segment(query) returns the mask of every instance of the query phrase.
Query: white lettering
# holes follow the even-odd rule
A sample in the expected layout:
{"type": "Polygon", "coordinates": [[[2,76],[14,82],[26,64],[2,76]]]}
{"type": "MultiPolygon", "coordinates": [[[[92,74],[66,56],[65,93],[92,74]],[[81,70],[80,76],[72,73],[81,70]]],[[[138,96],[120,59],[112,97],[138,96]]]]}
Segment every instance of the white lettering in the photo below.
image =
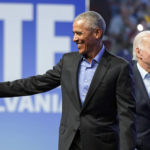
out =
{"type": "Polygon", "coordinates": [[[20,97],[15,97],[14,99],[13,97],[13,102],[11,98],[6,98],[4,99],[6,106],[8,112],[15,112],[16,110],[19,98],[20,97]]]}
{"type": "Polygon", "coordinates": [[[35,111],[37,112],[41,112],[43,109],[43,112],[48,113],[50,112],[50,96],[51,95],[47,94],[43,96],[42,94],[37,94],[39,95],[35,95],[34,99],[35,97],[35,111]]]}
{"type": "Polygon", "coordinates": [[[0,20],[3,20],[4,22],[4,64],[4,72],[3,70],[4,81],[11,80],[13,80],[17,78],[21,78],[22,72],[22,49],[22,22],[25,21],[31,21],[33,17],[33,8],[31,4],[9,4],[4,3],[0,4],[0,20]],[[14,72],[14,68],[15,66],[15,70],[14,72]]]}
{"type": "Polygon", "coordinates": [[[4,106],[0,106],[0,113],[5,112],[5,107],[4,106]]]}
{"type": "Polygon", "coordinates": [[[61,113],[62,111],[62,102],[58,93],[54,93],[56,94],[40,94],[33,96],[25,96],[21,97],[7,98],[3,99],[3,103],[1,103],[0,108],[0,113],[8,112],[11,113],[17,113],[15,112],[24,113],[24,112],[31,113],[42,113],[40,112],[49,113],[61,113]]]}
{"type": "Polygon", "coordinates": [[[20,103],[19,107],[18,108],[18,112],[22,112],[26,111],[30,112],[30,113],[34,111],[33,102],[32,101],[32,97],[28,96],[24,96],[26,97],[22,97],[20,103]]]}
{"type": "Polygon", "coordinates": [[[53,102],[52,100],[53,104],[52,102],[52,111],[55,113],[59,112],[60,114],[62,111],[62,104],[59,99],[59,96],[57,94],[53,94],[55,95],[52,95],[53,102]]]}
{"type": "Polygon", "coordinates": [[[61,52],[61,53],[70,51],[71,45],[71,41],[70,37],[64,36],[66,37],[58,36],[56,38],[55,33],[55,23],[56,21],[67,22],[72,22],[74,17],[74,6],[72,5],[55,5],[41,4],[37,6],[37,57],[36,61],[37,59],[36,65],[37,63],[37,70],[36,68],[37,74],[40,74],[51,68],[54,64],[55,63],[54,60],[55,59],[54,54],[57,52],[61,52]]]}

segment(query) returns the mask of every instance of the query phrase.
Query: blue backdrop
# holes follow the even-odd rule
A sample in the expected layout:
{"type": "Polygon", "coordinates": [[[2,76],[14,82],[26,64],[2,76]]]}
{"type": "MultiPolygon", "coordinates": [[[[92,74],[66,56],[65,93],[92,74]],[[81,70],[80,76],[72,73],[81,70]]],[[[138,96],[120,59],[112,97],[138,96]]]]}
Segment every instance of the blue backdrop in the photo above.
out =
{"type": "MultiPolygon", "coordinates": [[[[76,50],[77,49],[75,45],[72,41],[72,24],[74,17],[85,10],[85,0],[0,0],[0,81],[15,80],[13,79],[23,78],[34,75],[44,73],[58,62],[63,53],[76,50]]],[[[60,87],[47,93],[31,96],[10,98],[0,99],[0,150],[58,150],[58,132],[61,113],[61,96],[60,87]]]]}

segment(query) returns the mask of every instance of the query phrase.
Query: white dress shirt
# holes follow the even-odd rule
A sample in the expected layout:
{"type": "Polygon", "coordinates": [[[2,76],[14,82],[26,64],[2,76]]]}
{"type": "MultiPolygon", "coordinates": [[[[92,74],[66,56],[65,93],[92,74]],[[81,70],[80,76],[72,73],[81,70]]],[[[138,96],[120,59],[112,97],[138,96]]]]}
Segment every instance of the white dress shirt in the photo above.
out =
{"type": "Polygon", "coordinates": [[[143,80],[145,86],[148,94],[150,99],[150,73],[149,73],[145,70],[137,63],[137,67],[140,73],[143,80]]]}

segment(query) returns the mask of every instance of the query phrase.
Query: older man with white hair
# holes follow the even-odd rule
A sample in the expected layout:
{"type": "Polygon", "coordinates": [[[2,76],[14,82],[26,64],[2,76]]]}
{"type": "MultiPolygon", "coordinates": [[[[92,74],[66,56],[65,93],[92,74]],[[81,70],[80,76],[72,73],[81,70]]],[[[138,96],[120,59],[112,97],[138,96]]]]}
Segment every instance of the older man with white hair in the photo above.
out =
{"type": "Polygon", "coordinates": [[[135,60],[134,62],[133,69],[135,82],[137,106],[136,108],[137,110],[137,149],[140,150],[150,150],[150,31],[144,31],[142,32],[138,33],[134,40],[133,47],[133,59],[135,60]]]}

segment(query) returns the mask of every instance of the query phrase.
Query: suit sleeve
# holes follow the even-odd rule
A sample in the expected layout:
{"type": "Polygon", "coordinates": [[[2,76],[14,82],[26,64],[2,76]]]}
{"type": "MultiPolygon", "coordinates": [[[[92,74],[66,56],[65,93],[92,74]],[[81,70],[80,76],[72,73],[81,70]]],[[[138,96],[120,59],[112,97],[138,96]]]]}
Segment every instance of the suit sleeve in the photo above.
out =
{"type": "Polygon", "coordinates": [[[45,92],[54,88],[60,85],[61,84],[61,80],[62,62],[62,58],[59,63],[55,66],[54,66],[52,70],[48,70],[45,74],[42,75],[32,76],[28,78],[16,80],[11,82],[1,82],[0,85],[0,97],[7,97],[22,96],[31,95],[39,93],[45,92]]]}
{"type": "Polygon", "coordinates": [[[135,93],[133,81],[132,72],[131,68],[129,64],[126,64],[121,67],[119,76],[117,82],[116,96],[117,100],[117,107],[119,120],[120,136],[120,150],[134,150],[135,146],[136,133],[135,122],[135,114],[136,110],[135,105],[135,93]]]}

